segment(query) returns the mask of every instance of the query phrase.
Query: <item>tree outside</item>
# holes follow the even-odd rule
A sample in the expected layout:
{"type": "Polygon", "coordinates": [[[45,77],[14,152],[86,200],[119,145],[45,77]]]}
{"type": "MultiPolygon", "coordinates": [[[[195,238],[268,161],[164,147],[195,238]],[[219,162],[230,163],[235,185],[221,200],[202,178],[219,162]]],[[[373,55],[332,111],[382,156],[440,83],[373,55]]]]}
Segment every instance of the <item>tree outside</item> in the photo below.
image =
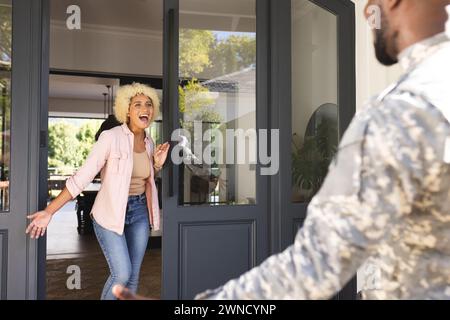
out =
{"type": "Polygon", "coordinates": [[[218,32],[207,30],[185,29],[181,29],[179,39],[179,74],[181,78],[190,79],[194,78],[207,80],[245,69],[256,63],[256,39],[254,33],[248,33],[218,32]]]}
{"type": "Polygon", "coordinates": [[[98,120],[89,120],[80,127],[76,136],[79,146],[79,151],[81,155],[82,162],[77,165],[80,165],[83,163],[89,154],[95,141],[95,135],[99,128],[98,120]]]}
{"type": "Polygon", "coordinates": [[[49,173],[49,195],[51,199],[58,194],[62,188],[67,177],[73,174],[78,168],[82,166],[89,154],[95,142],[95,135],[103,120],[91,119],[71,119],[51,118],[49,125],[48,171],[49,173]]]}
{"type": "Polygon", "coordinates": [[[223,120],[219,114],[212,109],[215,102],[210,94],[210,90],[202,84],[205,80],[209,80],[246,69],[256,63],[256,39],[253,33],[218,32],[209,30],[187,29],[181,29],[179,39],[179,77],[188,81],[184,85],[179,85],[179,108],[180,112],[183,116],[180,124],[185,129],[190,130],[194,120],[200,120],[204,122],[215,123],[221,123],[223,120]]]}
{"type": "Polygon", "coordinates": [[[53,119],[49,125],[49,138],[48,161],[48,166],[53,169],[55,174],[70,175],[84,163],[95,142],[95,134],[100,126],[102,120],[92,120],[84,119],[80,120],[60,119],[53,119]]]}
{"type": "Polygon", "coordinates": [[[12,14],[11,5],[0,4],[0,60],[6,65],[10,66],[11,58],[12,29],[12,14]]]}

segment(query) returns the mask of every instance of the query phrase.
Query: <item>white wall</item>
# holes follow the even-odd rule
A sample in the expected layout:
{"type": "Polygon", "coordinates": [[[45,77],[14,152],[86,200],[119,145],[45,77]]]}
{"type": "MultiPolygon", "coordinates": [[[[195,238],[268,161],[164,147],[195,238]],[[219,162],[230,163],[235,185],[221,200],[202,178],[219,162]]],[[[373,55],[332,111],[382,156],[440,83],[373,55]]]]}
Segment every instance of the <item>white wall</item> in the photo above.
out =
{"type": "Polygon", "coordinates": [[[383,66],[376,60],[374,52],[372,31],[369,27],[364,17],[363,10],[368,0],[352,0],[355,4],[356,10],[356,94],[357,110],[360,110],[368,99],[375,94],[379,93],[391,83],[395,82],[400,76],[402,72],[399,65],[387,68],[383,66]]]}
{"type": "Polygon", "coordinates": [[[111,73],[162,76],[162,33],[155,31],[144,31],[140,29],[83,24],[81,30],[68,30],[63,22],[52,20],[50,34],[50,67],[58,69],[102,72],[111,73]]]}
{"type": "Polygon", "coordinates": [[[73,99],[53,98],[49,98],[49,116],[54,117],[70,117],[93,118],[104,118],[104,110],[103,101],[82,99],[73,99]]]}

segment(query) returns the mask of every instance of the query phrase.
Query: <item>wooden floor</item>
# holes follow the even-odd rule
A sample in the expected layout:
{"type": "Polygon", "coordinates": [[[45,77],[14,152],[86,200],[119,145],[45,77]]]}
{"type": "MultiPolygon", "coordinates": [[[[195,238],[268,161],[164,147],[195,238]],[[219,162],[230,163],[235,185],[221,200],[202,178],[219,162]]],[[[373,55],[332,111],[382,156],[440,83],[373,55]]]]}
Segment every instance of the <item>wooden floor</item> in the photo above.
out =
{"type": "MultiPolygon", "coordinates": [[[[104,284],[109,275],[108,267],[94,234],[78,235],[76,227],[77,223],[74,203],[70,203],[64,207],[54,217],[48,228],[47,241],[47,269],[46,273],[47,295],[47,300],[65,300],[69,299],[78,300],[95,300],[99,299],[104,284]],[[67,283],[73,273],[72,268],[77,270],[79,266],[81,289],[69,289],[67,283]]],[[[141,269],[139,293],[148,296],[159,298],[161,289],[161,249],[149,249],[146,253],[141,269]]]]}
{"type": "MultiPolygon", "coordinates": [[[[98,254],[82,258],[60,259],[47,260],[47,300],[99,300],[103,286],[109,275],[109,271],[103,254],[98,254]],[[72,283],[69,278],[71,274],[66,273],[70,266],[76,266],[80,268],[81,274],[81,289],[68,290],[67,283],[68,279],[72,283]]],[[[147,251],[141,268],[140,285],[138,292],[143,295],[156,298],[160,298],[161,279],[160,275],[161,257],[160,250],[152,250],[147,251]]]]}

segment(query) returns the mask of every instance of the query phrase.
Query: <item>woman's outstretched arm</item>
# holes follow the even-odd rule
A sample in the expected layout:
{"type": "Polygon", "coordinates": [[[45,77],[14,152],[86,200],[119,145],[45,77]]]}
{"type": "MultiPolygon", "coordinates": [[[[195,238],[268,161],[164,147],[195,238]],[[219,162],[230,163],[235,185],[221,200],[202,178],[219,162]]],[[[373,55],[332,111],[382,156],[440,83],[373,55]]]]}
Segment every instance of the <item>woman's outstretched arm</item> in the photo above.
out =
{"type": "Polygon", "coordinates": [[[53,215],[70,200],[76,198],[93,179],[103,167],[109,155],[112,136],[111,132],[103,131],[98,140],[94,145],[92,150],[82,167],[73,175],[67,179],[65,188],[60,193],[44,210],[35,213],[28,216],[28,218],[32,220],[26,230],[26,234],[30,233],[30,237],[36,239],[44,235],[47,227],[50,222],[53,215]]]}
{"type": "Polygon", "coordinates": [[[47,227],[53,215],[63,206],[73,198],[66,187],[65,187],[54,200],[50,202],[46,208],[26,217],[33,220],[28,226],[26,230],[26,234],[30,233],[30,237],[36,239],[44,235],[47,227]]]}

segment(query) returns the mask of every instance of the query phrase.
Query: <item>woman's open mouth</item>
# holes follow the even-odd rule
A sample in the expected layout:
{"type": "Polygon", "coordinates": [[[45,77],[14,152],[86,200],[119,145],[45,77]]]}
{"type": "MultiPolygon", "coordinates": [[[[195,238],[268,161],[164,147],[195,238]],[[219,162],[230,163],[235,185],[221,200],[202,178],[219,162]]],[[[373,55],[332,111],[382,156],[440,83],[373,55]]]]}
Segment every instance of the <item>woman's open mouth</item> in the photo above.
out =
{"type": "Polygon", "coordinates": [[[149,123],[149,116],[147,115],[140,115],[139,118],[142,123],[146,125],[149,123]]]}

